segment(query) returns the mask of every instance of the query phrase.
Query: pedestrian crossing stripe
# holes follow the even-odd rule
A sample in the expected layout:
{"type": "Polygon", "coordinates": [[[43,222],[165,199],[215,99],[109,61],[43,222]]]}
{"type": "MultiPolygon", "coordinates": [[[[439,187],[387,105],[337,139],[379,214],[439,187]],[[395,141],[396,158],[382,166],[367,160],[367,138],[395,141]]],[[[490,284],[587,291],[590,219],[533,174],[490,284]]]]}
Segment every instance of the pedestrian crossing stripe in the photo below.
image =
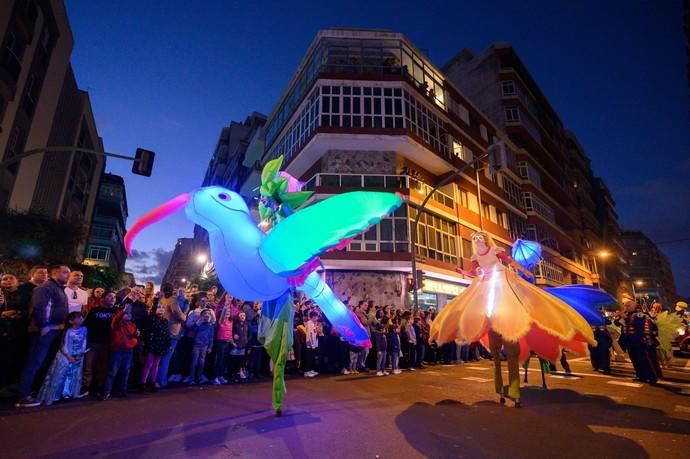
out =
{"type": "Polygon", "coordinates": [[[639,388],[643,386],[643,384],[639,383],[620,381],[610,380],[612,381],[607,381],[607,384],[617,385],[629,387],[639,388]]]}
{"type": "Polygon", "coordinates": [[[460,379],[467,380],[477,382],[482,382],[482,383],[491,381],[491,379],[475,377],[464,377],[460,379]]]}
{"type": "Polygon", "coordinates": [[[481,367],[469,366],[466,368],[474,370],[487,371],[491,369],[488,367],[481,367]]]}
{"type": "Polygon", "coordinates": [[[675,407],[675,411],[690,413],[690,406],[676,405],[675,407]]]}

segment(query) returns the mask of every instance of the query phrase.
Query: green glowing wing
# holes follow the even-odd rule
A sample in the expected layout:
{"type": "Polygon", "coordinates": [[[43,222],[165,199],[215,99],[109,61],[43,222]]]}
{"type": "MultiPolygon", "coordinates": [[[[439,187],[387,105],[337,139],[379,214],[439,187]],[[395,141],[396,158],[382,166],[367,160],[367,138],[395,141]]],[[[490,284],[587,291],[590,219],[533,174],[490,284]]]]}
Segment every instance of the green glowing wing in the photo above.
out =
{"type": "Polygon", "coordinates": [[[288,275],[315,257],[366,230],[371,226],[379,222],[381,218],[397,209],[402,203],[401,195],[392,193],[380,192],[357,191],[337,195],[298,211],[274,227],[264,240],[259,250],[263,261],[272,272],[288,275]]]}

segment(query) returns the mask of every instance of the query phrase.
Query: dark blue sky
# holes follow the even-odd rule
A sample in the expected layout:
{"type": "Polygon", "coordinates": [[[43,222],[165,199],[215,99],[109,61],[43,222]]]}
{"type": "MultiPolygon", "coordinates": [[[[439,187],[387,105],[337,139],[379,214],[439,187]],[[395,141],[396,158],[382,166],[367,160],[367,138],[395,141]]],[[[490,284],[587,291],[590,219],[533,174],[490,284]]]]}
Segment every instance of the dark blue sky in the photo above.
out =
{"type": "MultiPolygon", "coordinates": [[[[430,1],[268,2],[204,1],[192,6],[192,1],[66,1],[75,41],[72,60],[80,87],[90,92],[99,131],[109,152],[130,153],[139,145],[157,151],[154,176],[148,179],[130,175],[130,163],[110,159],[107,170],[123,175],[127,183],[131,224],[138,216],[175,195],[199,186],[221,129],[232,120],[242,121],[252,110],[270,113],[319,28],[360,27],[388,28],[404,33],[439,67],[464,46],[480,52],[494,41],[510,41],[568,128],[575,132],[591,159],[596,173],[606,180],[615,197],[622,223],[627,228],[640,228],[656,242],[690,237],[690,127],[685,45],[680,1],[580,1],[576,2],[524,1],[430,1]]],[[[134,271],[157,270],[178,237],[191,236],[192,226],[180,215],[140,235],[137,246],[145,252],[127,265],[134,271]]],[[[690,243],[660,246],[671,259],[680,294],[690,295],[690,243]]]]}

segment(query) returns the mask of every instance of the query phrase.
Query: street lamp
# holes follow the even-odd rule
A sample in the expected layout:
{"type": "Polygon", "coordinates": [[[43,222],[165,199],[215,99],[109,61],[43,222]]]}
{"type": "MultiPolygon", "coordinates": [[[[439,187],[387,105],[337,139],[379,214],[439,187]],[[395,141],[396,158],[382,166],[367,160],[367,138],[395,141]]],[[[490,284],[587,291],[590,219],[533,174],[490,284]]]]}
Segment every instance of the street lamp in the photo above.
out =
{"type": "Polygon", "coordinates": [[[637,294],[635,288],[636,284],[639,287],[643,286],[645,282],[642,280],[637,280],[632,283],[632,289],[634,300],[637,301],[637,294]]]}
{"type": "Polygon", "coordinates": [[[600,250],[597,254],[600,258],[604,259],[608,258],[611,254],[606,250],[600,250]]]}
{"type": "Polygon", "coordinates": [[[204,253],[200,253],[197,257],[196,259],[198,263],[203,264],[207,262],[208,258],[208,256],[204,253]]]}

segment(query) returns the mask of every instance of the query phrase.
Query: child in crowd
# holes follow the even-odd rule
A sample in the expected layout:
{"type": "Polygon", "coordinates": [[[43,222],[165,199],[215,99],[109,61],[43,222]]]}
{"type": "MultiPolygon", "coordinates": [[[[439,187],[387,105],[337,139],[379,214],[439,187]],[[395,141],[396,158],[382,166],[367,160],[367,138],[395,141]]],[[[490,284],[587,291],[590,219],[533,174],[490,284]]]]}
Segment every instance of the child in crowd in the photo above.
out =
{"type": "Polygon", "coordinates": [[[233,339],[233,322],[229,304],[219,309],[218,318],[218,323],[216,337],[214,348],[215,352],[213,360],[213,378],[211,383],[215,385],[224,384],[228,382],[225,376],[227,372],[228,356],[228,350],[233,339]]]}
{"type": "Polygon", "coordinates": [[[124,309],[120,311],[114,316],[111,326],[111,349],[108,374],[105,382],[102,400],[105,401],[109,399],[115,378],[119,376],[119,383],[118,388],[121,396],[127,397],[127,382],[132,362],[133,350],[138,344],[138,337],[140,333],[132,320],[131,305],[127,305],[124,309]]]}
{"type": "Polygon", "coordinates": [[[401,342],[400,338],[401,328],[399,324],[391,324],[390,331],[388,337],[388,351],[391,357],[391,361],[392,369],[393,374],[399,374],[402,372],[399,368],[399,362],[401,346],[401,342]]]}
{"type": "Polygon", "coordinates": [[[386,335],[384,330],[384,326],[381,322],[377,322],[374,327],[374,332],[373,337],[376,343],[377,353],[376,376],[386,376],[390,374],[385,370],[386,365],[386,357],[388,345],[386,335]]]}
{"type": "Polygon", "coordinates": [[[246,347],[248,340],[249,325],[246,321],[246,314],[243,312],[239,312],[236,320],[233,321],[233,341],[231,344],[232,348],[230,352],[232,364],[231,374],[238,374],[241,380],[245,380],[247,377],[245,369],[245,363],[246,347]]]}
{"type": "Polygon", "coordinates": [[[214,332],[214,326],[212,323],[212,314],[210,309],[203,309],[199,317],[195,326],[194,340],[192,352],[192,359],[189,376],[191,380],[188,384],[201,384],[205,382],[202,378],[205,379],[203,373],[206,360],[206,355],[212,352],[214,332]]]}
{"type": "Polygon", "coordinates": [[[48,405],[63,398],[80,398],[88,394],[81,392],[83,357],[87,351],[86,346],[87,331],[83,324],[84,316],[79,310],[67,314],[65,327],[58,352],[46,376],[38,394],[38,398],[43,404],[48,405]]]}
{"type": "Polygon", "coordinates": [[[165,317],[165,309],[163,306],[156,308],[155,313],[151,318],[148,335],[145,342],[146,360],[141,376],[140,382],[142,386],[153,392],[157,391],[159,386],[156,380],[158,373],[158,369],[162,356],[168,352],[171,344],[168,321],[165,317]],[[147,387],[147,380],[149,383],[147,387]]]}

